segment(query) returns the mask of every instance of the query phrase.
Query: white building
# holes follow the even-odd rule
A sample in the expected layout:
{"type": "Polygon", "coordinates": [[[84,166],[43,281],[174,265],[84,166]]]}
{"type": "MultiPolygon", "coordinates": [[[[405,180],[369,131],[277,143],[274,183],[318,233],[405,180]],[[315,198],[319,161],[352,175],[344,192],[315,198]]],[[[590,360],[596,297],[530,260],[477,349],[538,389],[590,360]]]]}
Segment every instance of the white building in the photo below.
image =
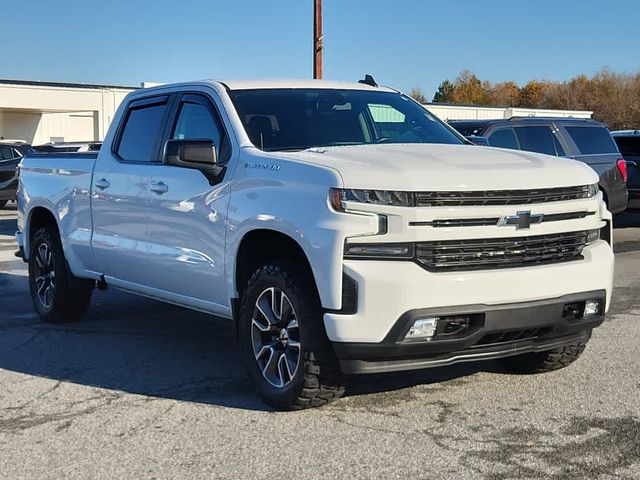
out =
{"type": "Polygon", "coordinates": [[[134,88],[115,86],[57,83],[49,82],[5,80],[0,80],[0,137],[7,139],[20,139],[36,145],[53,141],[81,141],[102,140],[117,108],[123,99],[134,88]]]}
{"type": "MultiPolygon", "coordinates": [[[[0,80],[0,139],[12,139],[23,140],[35,145],[57,141],[98,141],[103,139],[119,105],[127,94],[136,87],[11,80],[0,80]]],[[[513,116],[550,116],[584,118],[591,118],[592,111],[569,111],[514,108],[501,108],[436,104],[426,104],[428,109],[443,120],[509,118],[513,116]]],[[[143,87],[152,85],[143,82],[143,87]]]]}
{"type": "Polygon", "coordinates": [[[506,119],[517,116],[524,117],[560,117],[583,118],[591,118],[593,111],[571,110],[555,110],[547,109],[488,107],[441,104],[435,103],[424,104],[433,114],[443,120],[477,120],[506,119]]]}

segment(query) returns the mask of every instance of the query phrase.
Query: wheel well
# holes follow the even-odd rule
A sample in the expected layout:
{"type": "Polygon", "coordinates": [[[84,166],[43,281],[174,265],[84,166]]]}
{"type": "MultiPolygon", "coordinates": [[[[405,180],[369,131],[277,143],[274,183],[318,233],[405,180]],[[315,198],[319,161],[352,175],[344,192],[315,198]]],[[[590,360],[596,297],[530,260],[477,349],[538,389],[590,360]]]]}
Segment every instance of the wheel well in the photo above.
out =
{"type": "Polygon", "coordinates": [[[261,266],[271,261],[286,259],[293,260],[306,269],[313,278],[311,266],[303,250],[295,240],[285,234],[271,230],[262,229],[249,232],[243,238],[237,251],[235,276],[236,288],[240,294],[249,281],[252,274],[261,266]]]}
{"type": "Polygon", "coordinates": [[[41,207],[37,207],[31,212],[28,226],[29,230],[28,233],[28,237],[30,244],[34,235],[37,230],[44,226],[53,226],[56,230],[58,229],[56,220],[52,213],[45,208],[41,207]]]}

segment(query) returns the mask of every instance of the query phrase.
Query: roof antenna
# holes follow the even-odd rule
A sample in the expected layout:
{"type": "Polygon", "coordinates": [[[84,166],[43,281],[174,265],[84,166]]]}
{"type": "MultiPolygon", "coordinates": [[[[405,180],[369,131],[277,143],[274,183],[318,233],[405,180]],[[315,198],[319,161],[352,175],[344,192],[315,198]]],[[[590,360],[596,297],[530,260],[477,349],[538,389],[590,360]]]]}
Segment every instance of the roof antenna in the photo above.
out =
{"type": "Polygon", "coordinates": [[[365,74],[365,75],[364,79],[358,81],[358,83],[364,84],[367,85],[374,87],[378,87],[378,85],[374,79],[370,74],[365,74]]]}

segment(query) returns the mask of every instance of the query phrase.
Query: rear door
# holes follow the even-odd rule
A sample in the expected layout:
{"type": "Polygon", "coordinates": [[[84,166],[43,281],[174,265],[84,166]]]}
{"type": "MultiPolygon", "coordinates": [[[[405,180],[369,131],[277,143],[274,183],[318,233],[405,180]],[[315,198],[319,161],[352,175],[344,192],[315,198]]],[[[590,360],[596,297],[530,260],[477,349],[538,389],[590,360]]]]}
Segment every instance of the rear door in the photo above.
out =
{"type": "MultiPolygon", "coordinates": [[[[180,303],[218,313],[228,313],[228,300],[224,271],[224,257],[227,211],[229,200],[229,174],[214,179],[208,178],[200,170],[160,164],[150,166],[150,190],[148,204],[149,227],[147,235],[150,247],[147,270],[149,286],[164,291],[166,296],[180,303]]],[[[226,165],[231,157],[231,143],[221,116],[222,108],[216,105],[213,98],[204,93],[184,93],[177,99],[171,119],[167,125],[163,142],[168,139],[187,140],[212,140],[215,145],[219,164],[226,165]]]]}
{"type": "Polygon", "coordinates": [[[147,280],[146,268],[149,245],[147,240],[148,222],[149,167],[159,161],[160,141],[169,110],[169,96],[163,95],[134,101],[129,104],[114,139],[112,149],[102,149],[99,154],[94,171],[92,190],[93,237],[92,246],[99,272],[107,276],[113,284],[136,289],[135,285],[144,285],[147,280]]]}

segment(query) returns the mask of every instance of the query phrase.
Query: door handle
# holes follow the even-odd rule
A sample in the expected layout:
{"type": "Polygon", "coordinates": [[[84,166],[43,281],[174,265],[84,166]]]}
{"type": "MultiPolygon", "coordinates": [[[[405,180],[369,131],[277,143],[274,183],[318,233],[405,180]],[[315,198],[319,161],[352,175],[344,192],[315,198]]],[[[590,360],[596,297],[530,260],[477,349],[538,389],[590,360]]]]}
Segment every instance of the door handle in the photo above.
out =
{"type": "Polygon", "coordinates": [[[95,187],[101,190],[104,190],[110,187],[110,183],[107,179],[103,178],[102,178],[95,183],[95,187]]]}
{"type": "Polygon", "coordinates": [[[160,195],[166,193],[169,189],[168,185],[161,181],[159,182],[155,182],[151,183],[150,190],[160,195]]]}

